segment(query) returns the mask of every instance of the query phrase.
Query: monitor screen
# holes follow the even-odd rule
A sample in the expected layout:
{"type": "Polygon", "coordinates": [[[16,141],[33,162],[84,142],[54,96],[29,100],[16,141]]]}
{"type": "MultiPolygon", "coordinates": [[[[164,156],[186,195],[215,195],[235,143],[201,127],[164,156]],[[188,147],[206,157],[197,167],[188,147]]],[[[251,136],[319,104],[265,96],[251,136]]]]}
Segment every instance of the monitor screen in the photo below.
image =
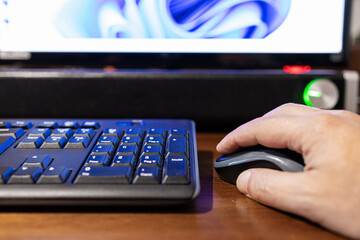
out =
{"type": "Polygon", "coordinates": [[[96,65],[112,65],[128,67],[239,67],[244,66],[257,67],[271,67],[275,65],[298,64],[310,64],[322,66],[341,64],[346,60],[348,1],[342,0],[164,0],[0,0],[0,59],[10,61],[21,60],[35,63],[50,62],[65,64],[96,65]]]}

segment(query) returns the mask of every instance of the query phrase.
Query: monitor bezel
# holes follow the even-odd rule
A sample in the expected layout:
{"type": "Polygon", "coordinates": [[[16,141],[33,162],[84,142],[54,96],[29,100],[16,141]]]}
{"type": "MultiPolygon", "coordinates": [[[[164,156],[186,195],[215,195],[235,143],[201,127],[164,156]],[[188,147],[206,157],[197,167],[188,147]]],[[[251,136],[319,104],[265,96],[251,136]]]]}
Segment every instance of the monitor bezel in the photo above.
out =
{"type": "Polygon", "coordinates": [[[0,65],[15,65],[25,67],[67,67],[102,68],[106,66],[112,66],[115,68],[155,68],[194,69],[219,68],[220,69],[248,69],[271,68],[280,68],[286,65],[309,65],[313,67],[340,67],[348,65],[350,44],[351,0],[345,0],[344,28],[343,33],[343,45],[342,52],[336,54],[330,53],[308,53],[304,54],[298,53],[203,53],[89,53],[83,53],[35,52],[31,53],[31,58],[26,60],[0,60],[0,65]]]}

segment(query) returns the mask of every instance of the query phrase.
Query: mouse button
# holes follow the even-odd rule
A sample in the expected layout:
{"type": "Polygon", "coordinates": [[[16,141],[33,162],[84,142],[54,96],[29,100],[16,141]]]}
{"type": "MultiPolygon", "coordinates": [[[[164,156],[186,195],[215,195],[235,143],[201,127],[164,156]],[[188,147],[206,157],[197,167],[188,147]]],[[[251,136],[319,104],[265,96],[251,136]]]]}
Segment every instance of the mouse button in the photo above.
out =
{"type": "Polygon", "coordinates": [[[287,149],[279,149],[275,150],[269,149],[270,150],[266,150],[269,154],[276,155],[283,158],[292,160],[293,161],[303,166],[305,165],[304,160],[301,154],[298,153],[294,151],[287,149]]]}

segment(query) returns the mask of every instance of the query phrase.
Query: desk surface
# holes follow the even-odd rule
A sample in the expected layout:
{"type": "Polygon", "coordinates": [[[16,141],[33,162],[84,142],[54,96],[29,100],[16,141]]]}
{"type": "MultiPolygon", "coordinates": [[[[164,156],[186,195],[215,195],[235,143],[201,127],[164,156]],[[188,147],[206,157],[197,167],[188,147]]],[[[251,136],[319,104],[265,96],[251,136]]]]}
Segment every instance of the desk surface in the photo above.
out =
{"type": "Polygon", "coordinates": [[[216,145],[225,134],[210,134],[198,133],[198,145],[202,191],[195,202],[179,208],[70,208],[24,208],[20,209],[0,207],[0,239],[143,239],[288,239],[341,239],[343,238],[325,230],[303,219],[261,205],[247,198],[238,192],[236,187],[220,180],[212,168],[212,164],[215,158],[219,156],[214,149],[216,145]]]}

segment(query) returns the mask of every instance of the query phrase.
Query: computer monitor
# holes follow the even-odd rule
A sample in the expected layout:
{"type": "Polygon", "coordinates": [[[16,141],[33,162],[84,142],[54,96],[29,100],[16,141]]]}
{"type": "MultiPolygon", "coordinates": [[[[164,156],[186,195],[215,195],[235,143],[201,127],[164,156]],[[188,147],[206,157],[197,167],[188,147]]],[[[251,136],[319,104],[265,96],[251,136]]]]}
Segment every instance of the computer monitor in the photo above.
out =
{"type": "Polygon", "coordinates": [[[0,64],[22,63],[33,66],[56,65],[95,67],[110,65],[120,68],[274,68],[289,65],[336,66],[345,64],[347,60],[350,6],[351,0],[168,0],[0,0],[0,64]]]}

